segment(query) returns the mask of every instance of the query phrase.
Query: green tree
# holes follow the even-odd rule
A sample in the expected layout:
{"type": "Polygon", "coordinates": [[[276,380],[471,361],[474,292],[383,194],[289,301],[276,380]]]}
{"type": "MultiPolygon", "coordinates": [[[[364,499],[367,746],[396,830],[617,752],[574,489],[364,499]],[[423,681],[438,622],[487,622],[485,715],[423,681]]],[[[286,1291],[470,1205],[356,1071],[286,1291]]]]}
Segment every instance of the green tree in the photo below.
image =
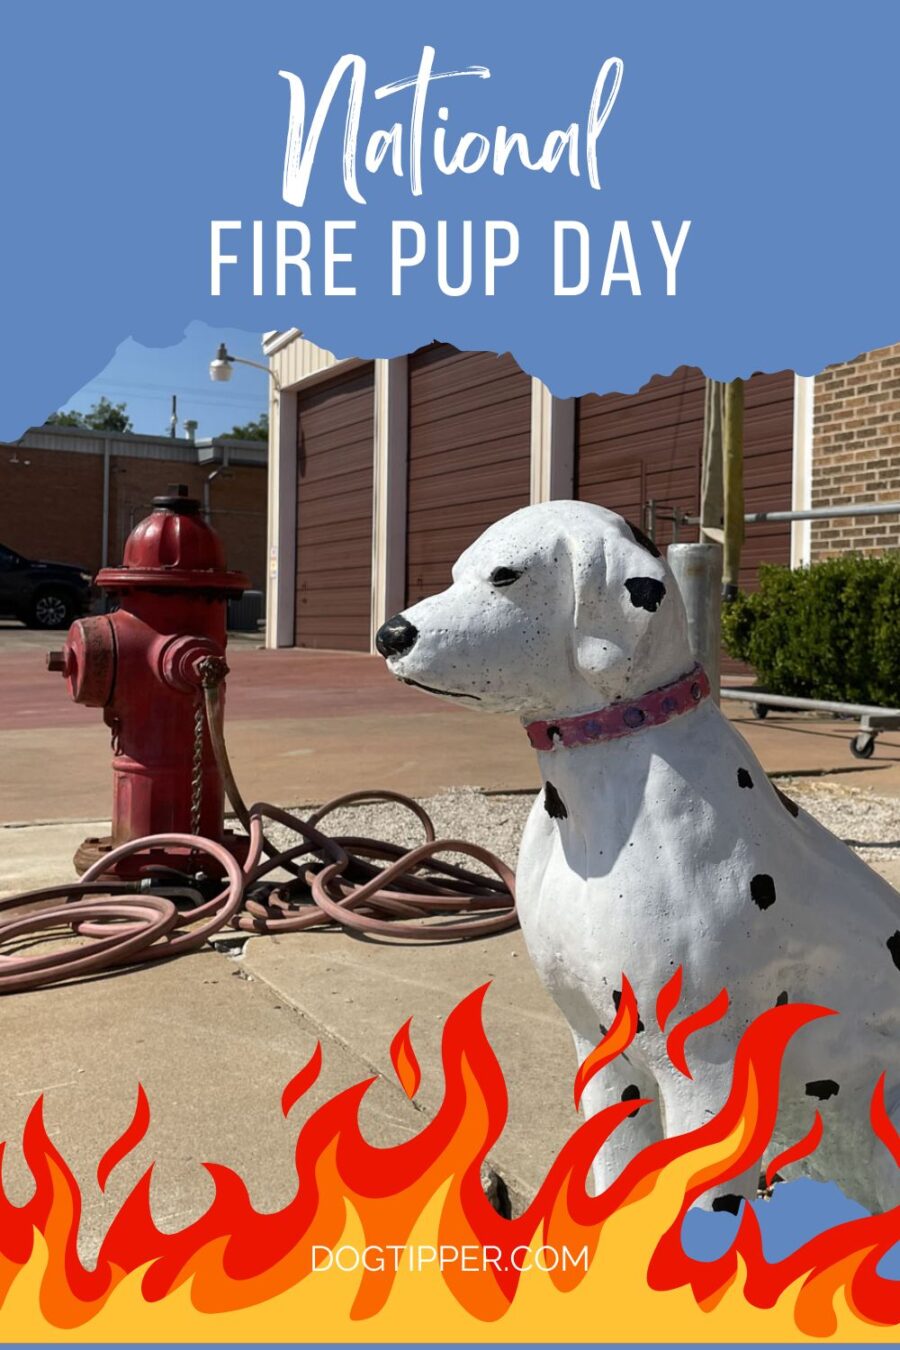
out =
{"type": "Polygon", "coordinates": [[[52,414],[46,420],[46,425],[54,425],[92,430],[126,433],[134,429],[127,412],[125,403],[114,404],[103,395],[86,414],[75,410],[66,412],[59,411],[52,414]]]}
{"type": "Polygon", "coordinates": [[[224,435],[229,439],[268,441],[269,427],[269,421],[268,412],[262,412],[258,419],[239,426],[235,426],[224,435]]]}

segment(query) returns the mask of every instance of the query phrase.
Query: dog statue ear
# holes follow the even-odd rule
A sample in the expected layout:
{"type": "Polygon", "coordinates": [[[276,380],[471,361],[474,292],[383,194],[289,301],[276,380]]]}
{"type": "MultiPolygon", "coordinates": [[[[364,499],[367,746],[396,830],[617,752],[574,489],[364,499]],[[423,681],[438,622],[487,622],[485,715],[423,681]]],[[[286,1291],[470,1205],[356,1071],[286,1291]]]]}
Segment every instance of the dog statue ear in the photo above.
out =
{"type": "Polygon", "coordinates": [[[692,666],[684,609],[678,587],[658,549],[641,532],[620,519],[596,531],[580,532],[570,538],[574,598],[574,661],[582,677],[608,701],[634,696],[683,675],[692,666]]]}

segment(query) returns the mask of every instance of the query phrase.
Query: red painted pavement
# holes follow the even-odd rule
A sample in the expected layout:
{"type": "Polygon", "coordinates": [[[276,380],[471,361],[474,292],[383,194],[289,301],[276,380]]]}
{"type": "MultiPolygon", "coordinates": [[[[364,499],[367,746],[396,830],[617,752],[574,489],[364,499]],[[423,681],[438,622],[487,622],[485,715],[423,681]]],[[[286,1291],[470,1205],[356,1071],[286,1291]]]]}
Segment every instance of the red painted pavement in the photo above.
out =
{"type": "MultiPolygon", "coordinates": [[[[395,681],[379,656],[291,649],[269,650],[237,648],[229,650],[228,717],[233,720],[327,717],[361,714],[393,715],[428,714],[439,706],[433,697],[395,681]]],[[[0,730],[83,727],[89,718],[100,718],[100,711],[74,704],[69,697],[63,676],[46,671],[44,651],[34,647],[0,652],[0,730]]],[[[443,711],[460,711],[445,701],[441,705],[443,711]]]]}

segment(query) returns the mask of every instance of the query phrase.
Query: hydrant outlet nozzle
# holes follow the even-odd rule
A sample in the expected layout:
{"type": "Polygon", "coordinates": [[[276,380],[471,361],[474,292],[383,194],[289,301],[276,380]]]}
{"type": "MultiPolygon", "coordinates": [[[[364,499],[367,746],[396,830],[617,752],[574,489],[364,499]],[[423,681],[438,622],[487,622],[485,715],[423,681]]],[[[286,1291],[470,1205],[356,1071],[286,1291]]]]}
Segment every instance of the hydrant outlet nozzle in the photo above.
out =
{"type": "Polygon", "coordinates": [[[192,692],[200,689],[202,685],[201,666],[204,660],[212,659],[224,661],[223,649],[213,640],[205,637],[179,636],[167,640],[160,649],[158,670],[164,682],[182,692],[192,692]]]}

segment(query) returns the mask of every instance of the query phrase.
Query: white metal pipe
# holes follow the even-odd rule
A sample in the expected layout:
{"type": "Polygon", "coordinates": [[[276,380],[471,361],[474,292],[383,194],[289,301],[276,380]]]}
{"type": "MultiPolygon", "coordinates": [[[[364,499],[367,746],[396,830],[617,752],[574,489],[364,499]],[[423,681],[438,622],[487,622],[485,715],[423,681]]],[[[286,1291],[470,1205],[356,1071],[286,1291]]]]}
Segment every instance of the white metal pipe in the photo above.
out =
{"type": "Polygon", "coordinates": [[[105,437],[103,447],[102,517],[101,530],[101,567],[106,568],[109,563],[109,510],[110,488],[110,442],[108,437],[105,437]]]}
{"type": "Polygon", "coordinates": [[[749,688],[722,688],[720,692],[723,699],[743,701],[781,708],[828,712],[847,715],[855,718],[868,717],[900,719],[900,709],[835,701],[812,699],[771,694],[749,688]]]}
{"type": "MultiPolygon", "coordinates": [[[[743,517],[745,523],[775,523],[874,515],[900,514],[900,501],[871,503],[852,503],[845,505],[820,507],[799,511],[779,511],[748,513],[743,517]]],[[[693,525],[700,524],[700,516],[683,516],[679,514],[678,519],[682,524],[693,525]]]]}
{"type": "Polygon", "coordinates": [[[678,584],[685,606],[688,622],[688,633],[692,654],[704,667],[709,678],[713,696],[717,700],[720,680],[722,562],[722,550],[719,544],[705,542],[671,544],[666,551],[666,558],[678,584]]]}

